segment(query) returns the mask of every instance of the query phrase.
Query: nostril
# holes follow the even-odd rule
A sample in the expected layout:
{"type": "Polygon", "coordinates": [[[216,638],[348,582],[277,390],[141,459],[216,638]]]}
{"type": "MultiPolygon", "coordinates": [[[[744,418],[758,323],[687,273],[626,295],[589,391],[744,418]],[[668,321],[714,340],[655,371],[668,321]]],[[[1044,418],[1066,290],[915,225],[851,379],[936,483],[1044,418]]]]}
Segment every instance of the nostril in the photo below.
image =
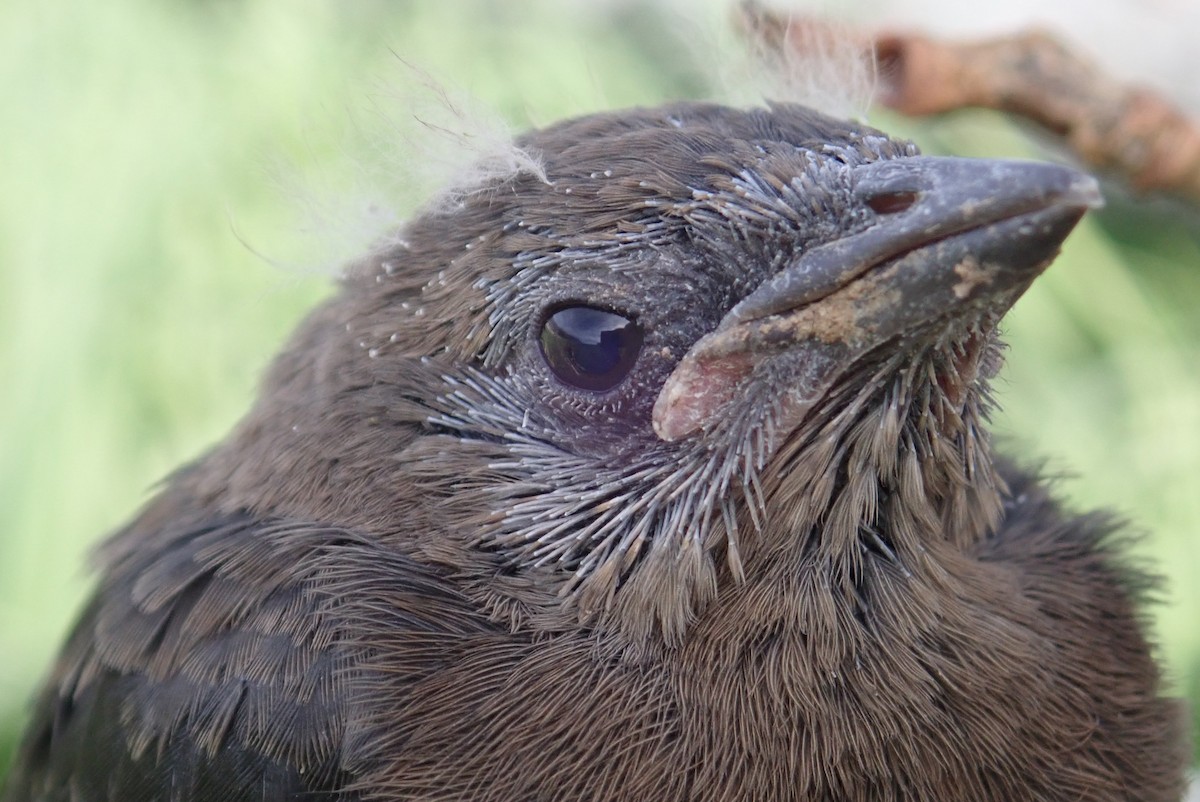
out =
{"type": "Polygon", "coordinates": [[[912,191],[898,191],[875,195],[866,201],[867,205],[878,214],[893,214],[905,211],[913,205],[919,198],[919,193],[912,191]]]}

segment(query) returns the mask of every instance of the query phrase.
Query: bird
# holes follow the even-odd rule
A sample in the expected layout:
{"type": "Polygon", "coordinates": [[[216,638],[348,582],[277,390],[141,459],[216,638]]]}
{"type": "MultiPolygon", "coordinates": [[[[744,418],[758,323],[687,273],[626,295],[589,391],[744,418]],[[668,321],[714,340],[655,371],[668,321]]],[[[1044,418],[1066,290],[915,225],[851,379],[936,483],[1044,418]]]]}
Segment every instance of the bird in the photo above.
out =
{"type": "Polygon", "coordinates": [[[336,293],[310,313],[266,372],[256,403],[225,439],[168,478],[156,496],[99,551],[99,581],[46,680],[2,797],[6,802],[388,800],[506,802],[1179,800],[1188,750],[1177,701],[1167,697],[1144,612],[1157,580],[1128,557],[1128,527],[1108,512],[1071,512],[1036,465],[1001,455],[988,432],[1004,314],[1054,258],[1079,219],[1102,201],[1094,178],[1051,163],[930,156],[874,128],[785,102],[741,108],[696,101],[591,114],[527,132],[513,142],[525,159],[427,208],[348,267],[336,293]]]}

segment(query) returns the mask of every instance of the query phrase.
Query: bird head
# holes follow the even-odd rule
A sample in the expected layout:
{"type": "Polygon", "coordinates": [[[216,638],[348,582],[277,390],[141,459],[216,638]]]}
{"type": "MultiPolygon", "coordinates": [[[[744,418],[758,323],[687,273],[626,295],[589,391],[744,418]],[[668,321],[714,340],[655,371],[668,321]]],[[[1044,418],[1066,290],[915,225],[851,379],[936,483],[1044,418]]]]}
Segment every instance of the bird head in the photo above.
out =
{"type": "Polygon", "coordinates": [[[986,431],[987,380],[1000,365],[996,323],[1053,257],[1084,211],[1099,202],[1095,181],[1066,168],[1043,164],[923,157],[912,144],[790,104],[742,111],[701,103],[581,117],[530,133],[517,142],[542,168],[494,178],[417,218],[351,270],[340,293],[311,317],[268,377],[263,400],[216,462],[223,504],[338,518],[456,570],[490,610],[517,625],[538,616],[580,618],[643,638],[677,639],[718,595],[778,566],[833,565],[850,574],[876,559],[904,573],[931,542],[964,545],[987,534],[1000,518],[1002,485],[992,466],[986,431]],[[246,473],[248,455],[271,470],[246,473]]]}

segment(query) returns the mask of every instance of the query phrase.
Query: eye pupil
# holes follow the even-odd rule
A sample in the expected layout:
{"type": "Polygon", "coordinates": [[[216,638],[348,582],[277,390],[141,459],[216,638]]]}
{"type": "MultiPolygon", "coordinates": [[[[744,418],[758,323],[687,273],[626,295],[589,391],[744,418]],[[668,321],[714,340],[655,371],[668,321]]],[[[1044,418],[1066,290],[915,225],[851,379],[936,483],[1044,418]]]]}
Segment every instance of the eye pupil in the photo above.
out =
{"type": "Polygon", "coordinates": [[[543,325],[540,337],[542,351],[547,363],[559,379],[576,388],[599,392],[607,391],[620,383],[632,368],[638,357],[644,338],[643,330],[633,321],[619,314],[587,306],[575,306],[561,309],[552,314],[543,325]]]}

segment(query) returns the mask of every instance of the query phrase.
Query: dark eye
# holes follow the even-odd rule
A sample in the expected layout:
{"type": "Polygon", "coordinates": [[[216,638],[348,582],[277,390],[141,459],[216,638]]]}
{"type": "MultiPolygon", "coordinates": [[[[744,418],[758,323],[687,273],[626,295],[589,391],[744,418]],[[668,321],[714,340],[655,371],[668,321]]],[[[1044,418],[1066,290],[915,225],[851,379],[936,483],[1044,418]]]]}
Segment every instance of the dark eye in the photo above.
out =
{"type": "Polygon", "coordinates": [[[621,382],[633,367],[642,346],[644,334],[640,326],[626,317],[611,312],[584,306],[559,309],[544,322],[540,336],[541,348],[547,363],[559,379],[574,387],[597,392],[609,390],[621,382]]]}

